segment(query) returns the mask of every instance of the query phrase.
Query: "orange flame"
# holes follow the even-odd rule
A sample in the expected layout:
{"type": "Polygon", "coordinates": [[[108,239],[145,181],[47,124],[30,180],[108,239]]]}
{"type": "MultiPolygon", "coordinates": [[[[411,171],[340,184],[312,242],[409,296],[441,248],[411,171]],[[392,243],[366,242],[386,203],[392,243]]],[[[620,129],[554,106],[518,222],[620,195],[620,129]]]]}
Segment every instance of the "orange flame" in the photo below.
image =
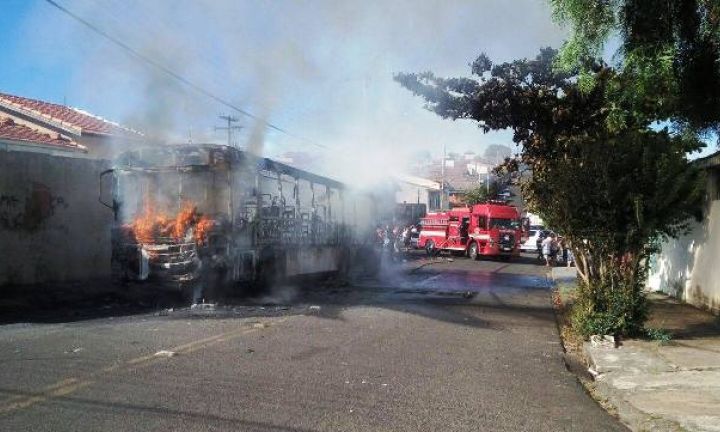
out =
{"type": "Polygon", "coordinates": [[[167,237],[172,236],[175,241],[181,241],[187,237],[189,230],[194,229],[194,240],[201,245],[206,242],[209,229],[213,226],[213,221],[197,211],[197,207],[193,204],[189,202],[185,202],[181,209],[175,217],[169,217],[160,212],[156,211],[154,203],[150,200],[146,199],[143,213],[136,218],[129,226],[139,243],[155,243],[159,237],[167,237]]]}
{"type": "Polygon", "coordinates": [[[197,243],[201,245],[205,244],[207,240],[207,236],[208,232],[213,225],[213,221],[203,215],[198,222],[196,226],[195,233],[195,238],[197,243]]]}

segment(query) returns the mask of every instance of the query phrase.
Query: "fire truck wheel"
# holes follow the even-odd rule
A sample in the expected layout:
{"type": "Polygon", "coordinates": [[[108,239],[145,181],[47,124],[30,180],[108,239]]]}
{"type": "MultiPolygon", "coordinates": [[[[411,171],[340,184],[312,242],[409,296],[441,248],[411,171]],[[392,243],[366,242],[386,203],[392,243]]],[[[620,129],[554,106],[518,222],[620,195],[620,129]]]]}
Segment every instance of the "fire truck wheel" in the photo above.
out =
{"type": "Polygon", "coordinates": [[[469,247],[468,250],[468,254],[469,258],[473,260],[477,260],[479,259],[478,246],[476,242],[472,242],[469,247]]]}
{"type": "Polygon", "coordinates": [[[425,246],[425,249],[428,256],[432,256],[435,255],[436,252],[434,243],[432,240],[428,240],[425,246]]]}

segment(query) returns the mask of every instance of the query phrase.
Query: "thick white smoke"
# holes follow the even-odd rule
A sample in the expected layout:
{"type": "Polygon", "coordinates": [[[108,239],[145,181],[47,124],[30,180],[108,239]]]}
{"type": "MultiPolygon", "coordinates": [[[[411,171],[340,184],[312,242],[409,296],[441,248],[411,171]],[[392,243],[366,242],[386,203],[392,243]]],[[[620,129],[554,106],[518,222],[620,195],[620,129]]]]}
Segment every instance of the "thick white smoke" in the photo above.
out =
{"type": "Polygon", "coordinates": [[[303,151],[316,158],[321,172],[368,185],[389,173],[399,171],[415,151],[428,150],[437,155],[444,144],[454,151],[474,150],[480,153],[486,143],[507,141],[508,136],[483,136],[471,122],[449,122],[423,110],[421,101],[392,81],[394,72],[432,70],[445,75],[467,74],[467,64],[482,50],[499,61],[535,54],[540,46],[560,44],[562,32],[552,24],[545,1],[463,0],[448,2],[440,0],[350,1],[320,0],[263,2],[228,0],[73,0],[61,4],[161,64],[211,92],[291,132],[293,136],[282,134],[215,102],[153,68],[40,1],[26,26],[29,52],[46,65],[70,69],[72,78],[66,92],[69,102],[170,141],[225,142],[226,133],[213,127],[225,125],[216,115],[229,113],[238,116],[245,129],[236,136],[239,143],[274,157],[289,151],[303,151]]]}

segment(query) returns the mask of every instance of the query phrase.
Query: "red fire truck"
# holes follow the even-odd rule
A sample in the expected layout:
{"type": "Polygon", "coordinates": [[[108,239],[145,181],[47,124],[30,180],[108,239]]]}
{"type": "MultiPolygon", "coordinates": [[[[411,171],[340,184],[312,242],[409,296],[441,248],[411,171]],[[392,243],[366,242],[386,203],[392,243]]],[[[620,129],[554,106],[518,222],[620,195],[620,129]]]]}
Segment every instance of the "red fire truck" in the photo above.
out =
{"type": "Polygon", "coordinates": [[[421,229],[418,241],[418,248],[424,248],[431,256],[442,250],[461,252],[466,253],[471,259],[477,259],[481,256],[497,256],[504,259],[509,259],[513,256],[518,256],[520,252],[519,248],[522,237],[522,233],[519,213],[516,207],[499,203],[486,203],[475,205],[471,207],[457,208],[445,212],[428,213],[426,217],[421,220],[421,229]]]}

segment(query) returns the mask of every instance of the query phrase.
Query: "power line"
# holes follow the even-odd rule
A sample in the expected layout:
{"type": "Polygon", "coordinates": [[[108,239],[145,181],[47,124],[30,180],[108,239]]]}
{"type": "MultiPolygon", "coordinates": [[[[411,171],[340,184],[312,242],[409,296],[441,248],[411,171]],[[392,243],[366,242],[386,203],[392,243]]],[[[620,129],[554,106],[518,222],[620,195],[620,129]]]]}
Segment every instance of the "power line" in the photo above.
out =
{"type": "Polygon", "coordinates": [[[328,147],[324,145],[303,137],[298,136],[255,115],[220,97],[207,90],[149,57],[144,55],[119,39],[107,33],[103,30],[59,4],[53,0],[44,0],[49,4],[80,23],[109,41],[123,49],[140,60],[148,64],[203,95],[223,105],[236,111],[245,116],[261,122],[269,128],[296,139],[303,141],[319,147],[327,149],[328,147]]]}

